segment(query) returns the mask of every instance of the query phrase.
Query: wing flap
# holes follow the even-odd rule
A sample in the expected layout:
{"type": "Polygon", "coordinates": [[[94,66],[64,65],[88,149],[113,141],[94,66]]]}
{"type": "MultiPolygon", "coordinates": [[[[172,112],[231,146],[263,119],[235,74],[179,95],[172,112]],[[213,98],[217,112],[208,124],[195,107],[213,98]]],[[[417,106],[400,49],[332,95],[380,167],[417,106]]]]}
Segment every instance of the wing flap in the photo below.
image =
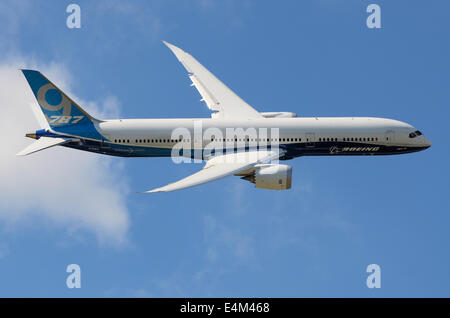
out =
{"type": "Polygon", "coordinates": [[[192,74],[189,76],[192,82],[192,86],[194,86],[199,92],[202,97],[201,101],[204,101],[209,109],[215,112],[221,111],[220,110],[219,103],[215,98],[194,74],[192,74]]]}

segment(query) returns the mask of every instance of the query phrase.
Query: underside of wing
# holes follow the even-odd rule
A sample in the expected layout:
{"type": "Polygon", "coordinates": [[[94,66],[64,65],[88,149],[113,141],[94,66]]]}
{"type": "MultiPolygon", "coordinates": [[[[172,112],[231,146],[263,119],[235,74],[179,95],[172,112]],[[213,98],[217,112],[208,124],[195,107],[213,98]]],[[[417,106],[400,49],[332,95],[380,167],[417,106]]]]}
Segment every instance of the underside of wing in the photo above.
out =
{"type": "Polygon", "coordinates": [[[175,55],[189,73],[189,76],[192,81],[192,86],[196,87],[202,97],[202,101],[204,101],[210,110],[213,111],[212,118],[239,118],[243,119],[260,118],[264,118],[261,114],[243,100],[230,89],[210,72],[192,56],[188,53],[177,47],[167,42],[163,41],[175,55]]]}
{"type": "Polygon", "coordinates": [[[207,162],[203,169],[198,172],[183,179],[163,187],[148,191],[145,193],[164,192],[168,192],[187,188],[213,181],[227,176],[235,174],[253,167],[254,165],[276,159],[280,156],[279,150],[274,151],[254,151],[229,154],[214,157],[207,162]]]}

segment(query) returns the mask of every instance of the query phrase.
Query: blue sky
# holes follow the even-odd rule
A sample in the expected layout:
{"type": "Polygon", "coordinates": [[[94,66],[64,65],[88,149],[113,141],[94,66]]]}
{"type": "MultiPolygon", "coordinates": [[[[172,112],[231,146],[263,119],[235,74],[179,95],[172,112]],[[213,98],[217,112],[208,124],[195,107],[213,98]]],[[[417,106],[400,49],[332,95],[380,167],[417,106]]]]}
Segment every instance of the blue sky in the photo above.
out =
{"type": "Polygon", "coordinates": [[[0,157],[0,296],[37,297],[141,297],[267,297],[411,297],[450,296],[449,249],[450,200],[448,126],[450,91],[450,3],[446,1],[359,1],[355,0],[261,1],[174,0],[170,1],[77,1],[81,8],[81,29],[68,29],[65,24],[68,1],[1,1],[0,10],[0,98],[3,133],[0,141],[6,146],[0,157]],[[23,66],[39,68],[92,113],[121,118],[208,117],[209,113],[180,64],[160,40],[168,40],[192,54],[250,104],[260,111],[292,111],[302,116],[377,116],[406,121],[421,130],[434,144],[426,151],[407,155],[379,157],[326,157],[298,158],[289,162],[293,167],[293,185],[291,191],[265,191],[232,177],[204,186],[167,194],[141,195],[132,192],[155,188],[193,173],[202,166],[197,164],[174,165],[170,158],[142,159],[109,158],[67,149],[51,149],[42,154],[18,159],[13,155],[30,142],[23,137],[33,119],[27,104],[33,97],[17,69],[23,66]],[[65,266],[76,262],[82,270],[82,289],[67,289],[65,266]],[[381,6],[382,29],[366,28],[366,6],[374,2],[381,6]],[[373,263],[381,265],[382,289],[366,288],[366,266],[373,263]]]}

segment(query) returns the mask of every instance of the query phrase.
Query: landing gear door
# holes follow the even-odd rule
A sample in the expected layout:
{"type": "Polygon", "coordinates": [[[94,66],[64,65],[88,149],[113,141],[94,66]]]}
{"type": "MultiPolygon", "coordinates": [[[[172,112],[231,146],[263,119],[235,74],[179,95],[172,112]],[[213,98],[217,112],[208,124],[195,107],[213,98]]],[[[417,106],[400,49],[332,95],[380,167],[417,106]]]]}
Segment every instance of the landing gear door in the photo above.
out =
{"type": "Polygon", "coordinates": [[[306,147],[314,147],[315,145],[315,133],[306,133],[305,135],[306,143],[306,147]]]}
{"type": "Polygon", "coordinates": [[[395,135],[394,131],[387,131],[385,135],[385,140],[387,144],[391,144],[394,143],[395,139],[395,135]]]}

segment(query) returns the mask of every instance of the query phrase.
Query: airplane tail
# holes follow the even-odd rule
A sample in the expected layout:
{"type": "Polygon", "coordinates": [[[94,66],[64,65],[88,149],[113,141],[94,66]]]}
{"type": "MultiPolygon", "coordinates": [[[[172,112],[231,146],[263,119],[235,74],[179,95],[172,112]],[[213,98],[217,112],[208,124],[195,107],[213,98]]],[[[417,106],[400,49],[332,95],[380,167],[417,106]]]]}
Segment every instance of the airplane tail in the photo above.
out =
{"type": "Polygon", "coordinates": [[[39,71],[22,69],[22,71],[26,79],[36,98],[42,112],[49,126],[53,131],[68,134],[74,134],[83,137],[82,135],[77,134],[77,132],[93,133],[94,136],[98,134],[93,125],[101,121],[91,116],[42,74],[39,71]]]}
{"type": "Polygon", "coordinates": [[[85,138],[98,140],[102,140],[102,138],[95,125],[101,121],[91,116],[42,74],[38,71],[23,69],[22,71],[40,107],[33,105],[33,110],[39,121],[43,129],[27,135],[26,136],[36,139],[44,138],[38,144],[36,141],[36,147],[30,152],[27,151],[19,153],[22,155],[37,151],[35,148],[40,145],[38,151],[54,145],[61,144],[71,138],[85,138]],[[56,143],[56,139],[63,137],[60,143],[56,143]],[[49,142],[48,138],[56,138],[49,142]]]}

